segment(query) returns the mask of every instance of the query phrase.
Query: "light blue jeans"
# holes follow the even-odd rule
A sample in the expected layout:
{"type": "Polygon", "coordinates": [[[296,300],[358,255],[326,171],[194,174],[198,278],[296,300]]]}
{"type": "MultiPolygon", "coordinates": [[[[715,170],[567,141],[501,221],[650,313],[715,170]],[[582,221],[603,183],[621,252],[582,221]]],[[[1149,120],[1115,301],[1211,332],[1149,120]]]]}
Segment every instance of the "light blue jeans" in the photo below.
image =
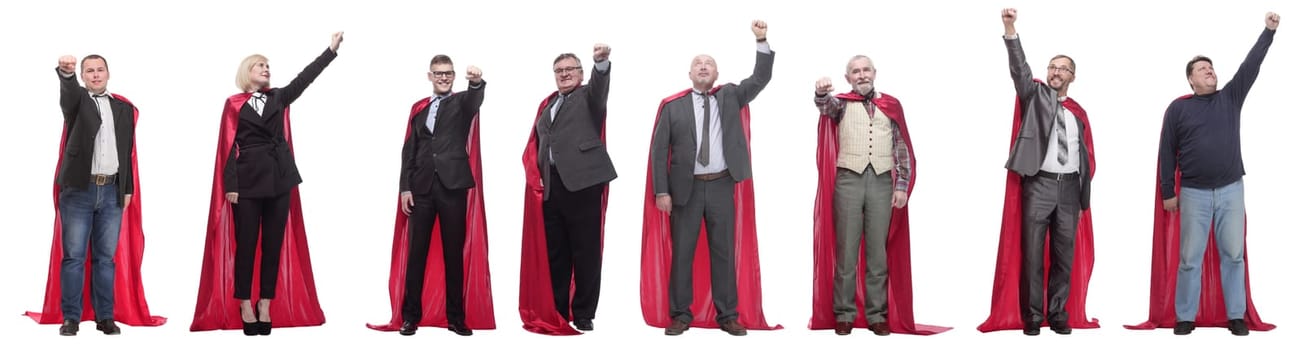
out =
{"type": "Polygon", "coordinates": [[[89,249],[92,264],[91,285],[92,304],[97,321],[114,319],[114,290],[115,268],[114,257],[117,249],[122,212],[118,202],[118,193],[116,184],[97,185],[91,182],[86,189],[64,188],[59,195],[59,203],[62,229],[61,292],[62,313],[65,320],[82,321],[83,285],[86,280],[85,267],[89,249]]]}
{"type": "Polygon", "coordinates": [[[1220,273],[1227,319],[1243,319],[1246,307],[1244,252],[1245,212],[1243,181],[1239,181],[1216,189],[1202,189],[1181,187],[1179,197],[1179,207],[1181,219],[1180,252],[1180,263],[1177,277],[1175,306],[1177,321],[1194,321],[1198,313],[1202,279],[1202,265],[1209,235],[1214,237],[1220,260],[1220,273]],[[1214,224],[1214,233],[1209,234],[1214,224]]]}

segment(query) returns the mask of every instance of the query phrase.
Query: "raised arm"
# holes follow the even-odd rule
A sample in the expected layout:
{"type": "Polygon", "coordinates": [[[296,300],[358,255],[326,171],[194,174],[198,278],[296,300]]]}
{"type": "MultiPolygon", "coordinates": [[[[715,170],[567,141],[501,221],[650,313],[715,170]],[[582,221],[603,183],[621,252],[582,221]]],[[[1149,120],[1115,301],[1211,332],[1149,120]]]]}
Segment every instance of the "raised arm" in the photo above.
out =
{"type": "Polygon", "coordinates": [[[56,70],[60,79],[60,104],[62,112],[66,122],[75,118],[81,99],[86,93],[86,89],[76,82],[76,70],[77,62],[75,56],[67,55],[59,58],[56,70]]]}
{"type": "Polygon", "coordinates": [[[1011,8],[1007,8],[1002,11],[1001,17],[1004,25],[1004,40],[1008,52],[1010,72],[1018,97],[1029,96],[1034,90],[1035,84],[1031,69],[1026,60],[1024,51],[1021,45],[1019,36],[1016,31],[1014,24],[1018,15],[1016,9],[1011,8]]]}
{"type": "Polygon", "coordinates": [[[606,44],[598,43],[594,45],[593,56],[594,61],[593,70],[588,82],[588,87],[586,91],[588,95],[587,100],[591,111],[591,115],[596,125],[604,125],[604,121],[606,117],[606,108],[610,85],[610,66],[609,55],[612,49],[606,44]]]}
{"type": "Polygon", "coordinates": [[[284,104],[287,105],[292,104],[304,91],[323,71],[328,65],[337,55],[337,50],[339,45],[343,39],[343,32],[338,32],[333,35],[331,45],[302,71],[287,85],[281,88],[281,97],[284,104]]]}
{"type": "Polygon", "coordinates": [[[772,71],[775,54],[771,49],[767,41],[767,25],[764,21],[758,20],[754,20],[752,24],[751,28],[756,38],[757,44],[757,53],[752,75],[741,81],[738,87],[739,104],[743,105],[747,104],[755,98],[765,87],[770,80],[772,71]]]}
{"type": "Polygon", "coordinates": [[[1272,43],[1279,21],[1279,15],[1271,12],[1266,15],[1265,28],[1231,80],[1226,84],[1224,89],[1236,104],[1242,105],[1251,87],[1254,83],[1259,73],[1260,67],[1263,62],[1268,50],[1272,43]]]}
{"type": "Polygon", "coordinates": [[[462,111],[466,118],[462,118],[468,123],[475,114],[478,114],[484,98],[484,88],[486,83],[482,78],[482,71],[477,67],[472,65],[467,67],[466,75],[469,85],[468,89],[461,93],[465,100],[462,111]]]}
{"type": "Polygon", "coordinates": [[[814,102],[819,111],[821,116],[831,118],[837,121],[841,118],[844,105],[842,101],[831,94],[834,89],[830,78],[824,76],[816,82],[814,102]]]}

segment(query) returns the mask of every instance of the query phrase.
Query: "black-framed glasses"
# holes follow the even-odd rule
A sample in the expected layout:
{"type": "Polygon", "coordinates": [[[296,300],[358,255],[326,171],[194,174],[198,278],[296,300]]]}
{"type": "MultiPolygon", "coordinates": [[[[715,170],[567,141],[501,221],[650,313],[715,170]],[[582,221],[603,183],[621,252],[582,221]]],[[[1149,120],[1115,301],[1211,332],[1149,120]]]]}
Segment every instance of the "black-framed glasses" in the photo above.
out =
{"type": "Polygon", "coordinates": [[[436,77],[451,77],[455,76],[455,71],[431,71],[431,74],[436,77]]]}
{"type": "Polygon", "coordinates": [[[556,68],[553,70],[555,74],[572,73],[578,71],[579,71],[583,68],[580,66],[571,66],[567,67],[560,67],[556,68]]]}
{"type": "Polygon", "coordinates": [[[1068,66],[1063,66],[1049,65],[1047,69],[1051,72],[1058,71],[1065,71],[1069,73],[1074,74],[1074,70],[1073,70],[1068,66]]]}

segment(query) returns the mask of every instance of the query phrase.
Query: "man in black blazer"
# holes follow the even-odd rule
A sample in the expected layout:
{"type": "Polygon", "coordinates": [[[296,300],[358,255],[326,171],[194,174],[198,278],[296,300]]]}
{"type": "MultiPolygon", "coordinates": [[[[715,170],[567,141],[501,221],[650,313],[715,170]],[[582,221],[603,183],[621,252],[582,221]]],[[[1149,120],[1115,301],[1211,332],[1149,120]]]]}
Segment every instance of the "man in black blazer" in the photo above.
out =
{"type": "Polygon", "coordinates": [[[104,57],[90,54],[81,60],[83,87],[76,82],[76,58],[72,56],[61,57],[56,68],[61,83],[60,104],[62,108],[66,141],[57,175],[63,249],[61,272],[61,299],[63,319],[59,334],[69,336],[77,334],[82,314],[82,298],[85,275],[84,270],[88,247],[92,255],[92,303],[96,317],[97,329],[107,334],[119,334],[120,330],[113,321],[115,266],[114,262],[123,210],[130,202],[134,189],[132,166],[135,106],[108,93],[107,84],[110,75],[104,57]]]}
{"type": "Polygon", "coordinates": [[[606,116],[606,106],[610,83],[610,46],[596,43],[593,50],[594,66],[588,85],[580,85],[583,77],[582,67],[578,57],[571,53],[560,54],[554,61],[553,69],[558,90],[549,100],[538,116],[535,127],[538,149],[537,159],[543,184],[543,213],[553,294],[558,312],[565,318],[573,317],[575,328],[586,331],[592,330],[600,289],[602,229],[602,200],[607,184],[618,176],[603,141],[606,116]],[[574,284],[573,303],[569,300],[571,280],[574,284]]]}
{"type": "Polygon", "coordinates": [[[422,315],[423,283],[432,230],[437,218],[440,223],[445,272],[447,316],[450,330],[460,335],[467,336],[473,333],[466,325],[463,295],[463,256],[466,228],[467,190],[475,186],[466,146],[470,128],[483,100],[485,83],[480,70],[473,66],[467,67],[466,78],[470,83],[469,90],[452,94],[455,73],[451,59],[445,55],[435,55],[431,61],[428,77],[433,86],[434,93],[426,107],[412,116],[410,129],[403,146],[400,185],[402,209],[409,217],[408,233],[409,237],[404,299],[402,306],[403,322],[400,329],[402,335],[414,335],[422,315]]]}
{"type": "Polygon", "coordinates": [[[657,209],[670,213],[673,256],[670,277],[670,313],[674,321],[666,331],[667,335],[677,335],[686,330],[693,317],[690,308],[693,295],[691,284],[695,246],[704,218],[710,247],[711,283],[719,327],[733,335],[745,335],[747,330],[737,322],[737,295],[734,254],[735,210],[733,196],[735,183],[751,178],[750,151],[740,121],[741,108],[757,97],[770,80],[774,56],[766,40],[767,26],[763,21],[753,21],[752,30],[757,40],[757,52],[753,74],[738,84],[729,84],[714,88],[718,73],[714,59],[706,54],[693,58],[689,77],[693,84],[693,92],[663,105],[653,137],[652,154],[652,173],[657,209]]]}
{"type": "Polygon", "coordinates": [[[1091,176],[1089,146],[1085,143],[1089,125],[1080,120],[1086,117],[1076,103],[1066,96],[1075,75],[1075,61],[1066,55],[1058,55],[1049,62],[1047,84],[1034,80],[1014,24],[1017,18],[1016,9],[1004,9],[1002,15],[1005,30],[1004,39],[1008,53],[1011,74],[1019,101],[1021,125],[1005,166],[1009,170],[1022,176],[1022,272],[1020,288],[1020,307],[1026,335],[1037,335],[1042,322],[1047,320],[1054,333],[1071,334],[1066,307],[1069,296],[1076,236],[1081,211],[1089,209],[1091,176]],[[1049,270],[1048,305],[1046,310],[1043,267],[1046,230],[1051,233],[1049,237],[1051,266],[1049,270]]]}

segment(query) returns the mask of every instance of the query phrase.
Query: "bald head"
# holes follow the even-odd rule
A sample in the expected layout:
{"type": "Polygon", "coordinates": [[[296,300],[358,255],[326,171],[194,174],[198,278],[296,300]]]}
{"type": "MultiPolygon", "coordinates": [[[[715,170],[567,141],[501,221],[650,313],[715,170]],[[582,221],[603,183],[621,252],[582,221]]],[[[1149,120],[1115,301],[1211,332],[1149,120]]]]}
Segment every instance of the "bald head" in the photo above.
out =
{"type": "Polygon", "coordinates": [[[689,72],[689,77],[693,84],[693,86],[699,90],[707,90],[713,87],[718,75],[717,66],[714,58],[708,55],[702,54],[693,58],[689,72]]]}
{"type": "Polygon", "coordinates": [[[846,67],[846,72],[845,76],[847,81],[857,93],[863,96],[871,97],[874,87],[874,83],[876,76],[876,70],[871,59],[864,55],[856,55],[849,60],[846,67]]]}

